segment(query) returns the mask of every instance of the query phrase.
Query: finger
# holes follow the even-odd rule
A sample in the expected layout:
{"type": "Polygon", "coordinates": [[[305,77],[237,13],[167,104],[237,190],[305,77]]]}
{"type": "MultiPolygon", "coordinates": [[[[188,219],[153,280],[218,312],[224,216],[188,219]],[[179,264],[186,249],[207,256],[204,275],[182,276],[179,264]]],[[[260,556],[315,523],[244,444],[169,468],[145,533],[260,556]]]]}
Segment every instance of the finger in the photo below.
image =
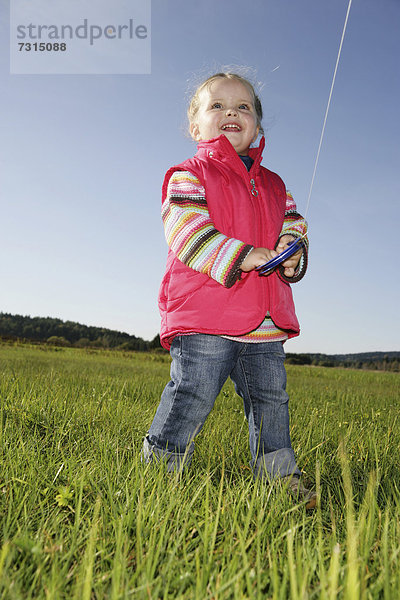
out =
{"type": "Polygon", "coordinates": [[[276,248],[276,250],[280,253],[287,249],[291,243],[295,241],[295,240],[294,236],[288,234],[281,237],[276,248]]]}
{"type": "Polygon", "coordinates": [[[282,242],[285,244],[290,243],[288,242],[294,241],[295,238],[291,235],[290,234],[286,234],[282,236],[281,236],[279,240],[279,243],[282,242]]]}
{"type": "Polygon", "coordinates": [[[293,268],[297,266],[298,261],[293,259],[291,256],[290,258],[289,258],[282,262],[282,265],[286,268],[293,268]]]}

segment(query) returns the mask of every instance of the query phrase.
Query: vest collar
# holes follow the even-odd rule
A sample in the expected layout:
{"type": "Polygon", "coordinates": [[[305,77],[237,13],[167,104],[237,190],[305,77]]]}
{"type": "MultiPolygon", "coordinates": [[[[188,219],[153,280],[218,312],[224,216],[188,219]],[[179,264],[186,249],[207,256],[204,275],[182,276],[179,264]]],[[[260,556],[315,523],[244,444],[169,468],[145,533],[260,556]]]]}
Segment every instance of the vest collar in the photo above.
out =
{"type": "MultiPolygon", "coordinates": [[[[196,156],[200,158],[207,157],[217,160],[224,163],[229,163],[230,167],[239,170],[243,169],[243,164],[238,154],[226,136],[222,134],[222,135],[207,141],[201,141],[198,143],[196,156]]],[[[262,152],[265,146],[265,138],[262,136],[258,147],[249,149],[249,155],[254,161],[250,171],[258,169],[262,159],[262,152]]]]}

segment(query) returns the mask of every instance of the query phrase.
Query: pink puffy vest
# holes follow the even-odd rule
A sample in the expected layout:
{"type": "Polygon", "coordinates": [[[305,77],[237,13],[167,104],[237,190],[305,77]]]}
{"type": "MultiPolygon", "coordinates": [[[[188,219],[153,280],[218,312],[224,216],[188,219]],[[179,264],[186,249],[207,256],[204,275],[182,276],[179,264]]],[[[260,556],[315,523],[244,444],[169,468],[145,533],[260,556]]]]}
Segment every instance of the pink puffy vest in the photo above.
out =
{"type": "MultiPolygon", "coordinates": [[[[169,349],[175,335],[191,333],[202,333],[220,335],[240,335],[258,328],[268,311],[276,325],[293,337],[299,334],[299,325],[296,317],[290,285],[279,278],[275,271],[267,277],[260,277],[257,272],[242,273],[241,279],[228,289],[206,275],[193,270],[182,263],[169,248],[166,270],[159,292],[159,306],[161,317],[160,337],[162,346],[169,349]]],[[[163,201],[166,197],[168,183],[172,173],[178,170],[187,170],[196,176],[204,186],[209,212],[216,229],[224,234],[256,247],[274,248],[283,225],[286,205],[286,190],[283,182],[278,175],[260,166],[265,140],[261,138],[260,147],[248,150],[254,161],[249,173],[226,136],[222,135],[217,138],[199,143],[196,155],[169,170],[165,176],[162,193],[163,201]]]]}

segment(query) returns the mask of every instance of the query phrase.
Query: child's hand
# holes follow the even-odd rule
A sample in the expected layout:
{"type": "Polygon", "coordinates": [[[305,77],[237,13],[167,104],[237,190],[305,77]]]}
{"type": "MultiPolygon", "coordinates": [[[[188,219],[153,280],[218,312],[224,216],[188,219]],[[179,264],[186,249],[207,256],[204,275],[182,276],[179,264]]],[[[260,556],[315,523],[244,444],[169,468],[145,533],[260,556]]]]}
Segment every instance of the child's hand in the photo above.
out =
{"type": "MultiPolygon", "coordinates": [[[[289,278],[294,276],[295,270],[300,260],[302,253],[302,248],[282,263],[282,265],[284,268],[284,275],[289,278]]],[[[282,236],[279,240],[276,250],[279,253],[283,252],[288,246],[290,242],[294,241],[296,239],[294,236],[286,234],[282,236]]]]}
{"type": "Polygon", "coordinates": [[[261,266],[276,256],[277,256],[278,252],[277,251],[260,247],[262,248],[254,248],[247,256],[243,262],[240,267],[243,272],[249,272],[255,269],[256,267],[261,266]]]}

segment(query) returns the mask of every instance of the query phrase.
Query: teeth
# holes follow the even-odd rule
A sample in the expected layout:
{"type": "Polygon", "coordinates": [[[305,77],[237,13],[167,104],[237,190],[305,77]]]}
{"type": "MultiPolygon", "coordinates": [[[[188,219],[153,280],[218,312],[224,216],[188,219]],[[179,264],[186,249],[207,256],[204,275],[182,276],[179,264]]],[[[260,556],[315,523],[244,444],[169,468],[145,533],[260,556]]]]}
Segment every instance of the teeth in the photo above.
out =
{"type": "Polygon", "coordinates": [[[235,125],[225,125],[221,128],[224,130],[229,129],[239,130],[238,131],[240,130],[239,126],[235,125]]]}

